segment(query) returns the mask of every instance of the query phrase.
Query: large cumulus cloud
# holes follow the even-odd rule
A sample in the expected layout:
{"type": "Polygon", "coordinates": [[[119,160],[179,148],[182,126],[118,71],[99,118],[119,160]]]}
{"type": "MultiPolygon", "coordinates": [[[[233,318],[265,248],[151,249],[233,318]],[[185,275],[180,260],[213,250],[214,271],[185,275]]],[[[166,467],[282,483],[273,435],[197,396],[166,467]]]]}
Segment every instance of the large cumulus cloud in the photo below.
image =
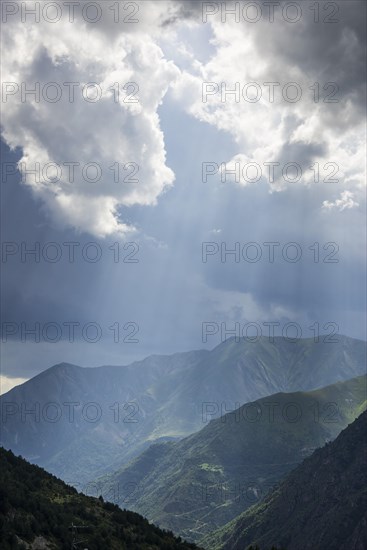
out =
{"type": "MultiPolygon", "coordinates": [[[[94,25],[86,21],[76,9],[74,22],[64,16],[53,25],[42,17],[37,24],[29,17],[22,23],[20,15],[8,16],[8,22],[4,25],[3,48],[8,52],[3,61],[3,80],[5,84],[3,100],[3,137],[11,147],[21,147],[24,153],[19,166],[24,175],[24,180],[45,203],[55,223],[70,225],[99,237],[115,234],[123,235],[135,229],[121,218],[119,211],[120,206],[143,205],[154,205],[162,192],[174,182],[174,174],[166,163],[165,145],[157,110],[170,84],[178,76],[178,69],[166,59],[152,36],[159,33],[167,14],[167,3],[162,1],[158,7],[152,2],[139,3],[139,23],[127,25],[115,25],[105,3],[100,4],[104,8],[102,21],[94,25]],[[22,98],[22,85],[30,89],[40,85],[40,101],[30,94],[22,98]],[[37,168],[37,177],[28,171],[37,168]],[[87,88],[82,88],[89,83],[97,84],[87,88]],[[125,83],[133,83],[124,91],[125,83]],[[49,82],[56,83],[54,87],[47,86],[49,82]],[[61,91],[59,101],[53,101],[61,91]],[[75,163],[74,168],[64,163],[75,163]]],[[[27,8],[39,3],[27,2],[27,8]]]]}

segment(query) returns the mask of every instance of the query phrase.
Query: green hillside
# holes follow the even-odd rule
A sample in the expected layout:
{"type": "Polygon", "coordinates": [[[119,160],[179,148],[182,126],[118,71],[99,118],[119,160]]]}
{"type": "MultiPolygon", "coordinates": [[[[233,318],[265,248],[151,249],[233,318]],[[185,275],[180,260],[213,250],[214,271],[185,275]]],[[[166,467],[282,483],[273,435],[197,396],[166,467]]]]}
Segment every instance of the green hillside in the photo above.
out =
{"type": "Polygon", "coordinates": [[[182,541],[171,533],[162,531],[137,514],[120,508],[114,504],[106,503],[99,499],[84,496],[52,475],[5,450],[0,447],[0,537],[2,550],[12,550],[32,548],[32,550],[50,549],[61,550],[70,549],[73,535],[72,524],[89,527],[78,531],[77,537],[86,540],[82,547],[91,550],[194,550],[197,546],[182,541]]]}
{"type": "Polygon", "coordinates": [[[124,487],[135,486],[134,492],[128,498],[128,507],[139,512],[154,522],[183,536],[188,540],[199,541],[206,535],[229,521],[252,505],[259,502],[269,490],[317,448],[332,440],[359,414],[366,401],[366,375],[346,382],[341,382],[312,392],[280,393],[256,401],[211,422],[198,432],[180,441],[153,445],[136,459],[112,475],[99,479],[99,487],[107,496],[115,490],[124,503],[124,487]]]}
{"type": "Polygon", "coordinates": [[[364,412],[338,436],[336,440],[317,450],[299,466],[281,483],[280,487],[272,492],[259,504],[252,507],[217,532],[207,537],[202,544],[209,550],[246,550],[251,545],[258,545],[263,550],[270,550],[273,543],[291,550],[364,550],[367,546],[367,412],[364,412]]]}

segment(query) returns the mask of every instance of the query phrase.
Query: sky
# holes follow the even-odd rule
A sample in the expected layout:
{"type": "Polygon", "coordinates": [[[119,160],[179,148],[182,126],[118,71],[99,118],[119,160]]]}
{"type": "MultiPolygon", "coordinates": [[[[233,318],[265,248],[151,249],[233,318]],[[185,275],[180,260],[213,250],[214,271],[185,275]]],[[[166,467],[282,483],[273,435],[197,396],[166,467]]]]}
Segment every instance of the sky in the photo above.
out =
{"type": "Polygon", "coordinates": [[[2,214],[1,393],[61,361],[81,365],[126,364],[149,355],[213,347],[233,334],[250,340],[274,332],[290,339],[341,334],[366,339],[365,254],[365,139],[366,135],[365,2],[204,2],[172,0],[125,2],[75,2],[74,13],[61,0],[44,11],[39,3],[2,2],[3,37],[1,150],[2,154],[1,203],[2,214]]]}

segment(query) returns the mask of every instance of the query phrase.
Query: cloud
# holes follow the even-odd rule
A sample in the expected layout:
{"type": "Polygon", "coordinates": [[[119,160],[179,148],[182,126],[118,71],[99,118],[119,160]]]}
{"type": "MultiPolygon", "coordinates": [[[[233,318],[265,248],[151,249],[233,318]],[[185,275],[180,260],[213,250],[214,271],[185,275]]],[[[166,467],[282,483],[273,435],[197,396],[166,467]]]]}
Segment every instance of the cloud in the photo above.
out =
{"type": "Polygon", "coordinates": [[[337,209],[340,211],[347,209],[355,208],[359,206],[359,203],[354,200],[354,196],[352,192],[346,190],[342,192],[339,199],[337,199],[333,202],[328,201],[324,201],[322,207],[327,210],[337,209]]]}
{"type": "Polygon", "coordinates": [[[18,385],[22,384],[28,380],[24,378],[12,378],[4,375],[0,375],[0,395],[4,394],[9,391],[14,387],[18,385]]]}
{"type": "Polygon", "coordinates": [[[303,19],[292,25],[280,16],[285,3],[280,4],[275,25],[264,17],[253,25],[230,17],[223,23],[219,12],[205,23],[201,21],[202,2],[138,2],[136,14],[119,12],[120,24],[114,22],[116,3],[101,3],[102,17],[97,23],[89,23],[79,6],[71,23],[65,15],[56,23],[49,23],[42,18],[36,25],[30,17],[23,24],[18,16],[9,16],[4,28],[3,46],[9,53],[3,61],[3,80],[20,88],[9,86],[3,118],[3,137],[12,148],[22,147],[24,181],[43,202],[54,224],[71,226],[101,238],[111,235],[127,236],[136,229],[126,214],[126,207],[156,205],[161,194],[172,186],[176,175],[167,164],[164,138],[157,111],[169,88],[173,89],[176,101],[197,119],[229,134],[235,142],[238,150],[235,156],[207,160],[226,163],[229,170],[236,161],[241,163],[241,185],[250,184],[243,174],[244,164],[257,162],[271,191],[283,191],[295,184],[294,175],[286,169],[289,162],[299,165],[301,172],[295,182],[310,185],[318,178],[327,183],[334,172],[345,188],[354,193],[358,201],[364,186],[364,129],[363,27],[358,2],[340,7],[339,24],[315,24],[309,3],[302,3],[303,19]],[[194,49],[189,52],[183,41],[187,30],[203,48],[199,36],[210,37],[210,55],[200,62],[194,49]],[[22,83],[29,88],[38,85],[42,94],[38,103],[29,95],[22,101],[22,83]],[[34,168],[38,161],[41,173],[36,177],[24,171],[34,168]],[[61,101],[46,100],[44,96],[52,97],[61,90],[61,101]],[[209,82],[208,94],[203,102],[203,85],[209,82]],[[279,163],[271,176],[268,162],[279,163]],[[178,45],[176,57],[169,43],[178,45]],[[165,51],[176,61],[167,61],[165,51]],[[41,171],[47,165],[55,170],[41,171]],[[71,162],[75,171],[71,179],[71,162]],[[139,22],[128,24],[129,18],[139,22]],[[133,83],[124,91],[123,85],[133,83]],[[299,93],[300,100],[291,99],[299,93]],[[74,102],[68,99],[75,93],[74,102]]]}
{"type": "MultiPolygon", "coordinates": [[[[319,181],[334,183],[337,179],[357,196],[362,196],[365,183],[364,159],[365,149],[365,107],[364,58],[365,30],[361,20],[361,11],[365,10],[364,2],[338,3],[338,23],[323,23],[323,16],[316,24],[311,2],[301,2],[302,16],[298,22],[290,24],[281,14],[286,4],[282,1],[276,9],[275,23],[269,23],[263,3],[258,2],[262,16],[257,23],[248,23],[241,18],[237,23],[232,14],[223,23],[223,9],[233,8],[235,3],[214,3],[218,13],[207,18],[213,33],[211,42],[216,49],[208,62],[192,64],[191,70],[185,69],[174,87],[175,96],[192,116],[230,134],[237,144],[238,154],[230,159],[218,157],[210,160],[218,163],[225,162],[229,167],[240,158],[259,164],[271,191],[286,190],[295,184],[291,177],[285,178],[281,171],[288,162],[298,163],[303,173],[296,183],[310,185],[319,181]],[[270,178],[263,163],[280,162],[274,176],[270,178]]],[[[197,3],[196,23],[201,26],[201,3],[197,3]]],[[[190,11],[196,3],[190,2],[190,11]]],[[[248,185],[242,178],[240,183],[248,185]]]]}
{"type": "Polygon", "coordinates": [[[121,218],[121,208],[136,205],[155,205],[160,194],[172,185],[175,173],[167,166],[164,139],[157,110],[169,87],[180,73],[173,63],[166,60],[161,49],[145,30],[149,19],[158,34],[164,18],[162,8],[152,8],[151,13],[144,7],[141,23],[126,33],[121,25],[113,27],[114,31],[105,23],[95,27],[78,18],[72,23],[64,19],[53,25],[41,19],[38,24],[25,23],[11,18],[4,27],[3,46],[8,52],[3,61],[3,79],[7,85],[2,123],[4,140],[13,148],[21,147],[23,151],[20,168],[24,176],[24,181],[45,204],[55,223],[70,225],[99,237],[115,234],[125,235],[135,229],[121,218]],[[24,91],[39,88],[39,98],[24,91]]]}

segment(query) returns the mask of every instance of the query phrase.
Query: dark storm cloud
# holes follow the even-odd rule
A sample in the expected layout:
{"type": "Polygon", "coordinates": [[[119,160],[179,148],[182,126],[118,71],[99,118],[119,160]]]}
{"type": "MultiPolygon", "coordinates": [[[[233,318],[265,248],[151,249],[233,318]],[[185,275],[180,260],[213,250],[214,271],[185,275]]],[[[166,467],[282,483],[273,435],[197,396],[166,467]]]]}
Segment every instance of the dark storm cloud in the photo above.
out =
{"type": "MultiPolygon", "coordinates": [[[[249,23],[241,18],[239,23],[247,33],[253,34],[257,44],[258,51],[269,61],[273,68],[274,75],[278,77],[282,75],[282,67],[299,67],[304,73],[305,77],[314,78],[322,83],[335,82],[339,88],[339,96],[345,101],[350,100],[353,104],[353,112],[365,113],[366,95],[366,66],[365,62],[366,36],[366,3],[358,0],[333,2],[327,9],[319,2],[319,23],[315,22],[315,3],[307,0],[296,2],[302,12],[301,19],[293,24],[288,22],[281,16],[282,10],[289,2],[281,0],[275,3],[275,23],[269,23],[269,18],[265,16],[255,23],[249,23]],[[334,11],[333,5],[339,9],[332,17],[330,10],[334,11]],[[335,23],[324,22],[328,15],[335,23]]],[[[202,22],[203,1],[181,0],[179,15],[202,22]]],[[[269,13],[261,0],[254,0],[262,9],[262,13],[269,13]]],[[[334,125],[342,125],[345,121],[334,118],[334,125]]],[[[224,2],[222,6],[233,7],[234,2],[224,2]]],[[[208,22],[215,21],[214,17],[208,16],[208,22]]],[[[212,2],[215,6],[220,8],[220,2],[212,2]]],[[[228,15],[228,22],[232,21],[233,17],[228,15]]],[[[244,6],[247,2],[241,1],[240,6],[244,6]]],[[[325,93],[332,93],[331,87],[325,93]]]]}

